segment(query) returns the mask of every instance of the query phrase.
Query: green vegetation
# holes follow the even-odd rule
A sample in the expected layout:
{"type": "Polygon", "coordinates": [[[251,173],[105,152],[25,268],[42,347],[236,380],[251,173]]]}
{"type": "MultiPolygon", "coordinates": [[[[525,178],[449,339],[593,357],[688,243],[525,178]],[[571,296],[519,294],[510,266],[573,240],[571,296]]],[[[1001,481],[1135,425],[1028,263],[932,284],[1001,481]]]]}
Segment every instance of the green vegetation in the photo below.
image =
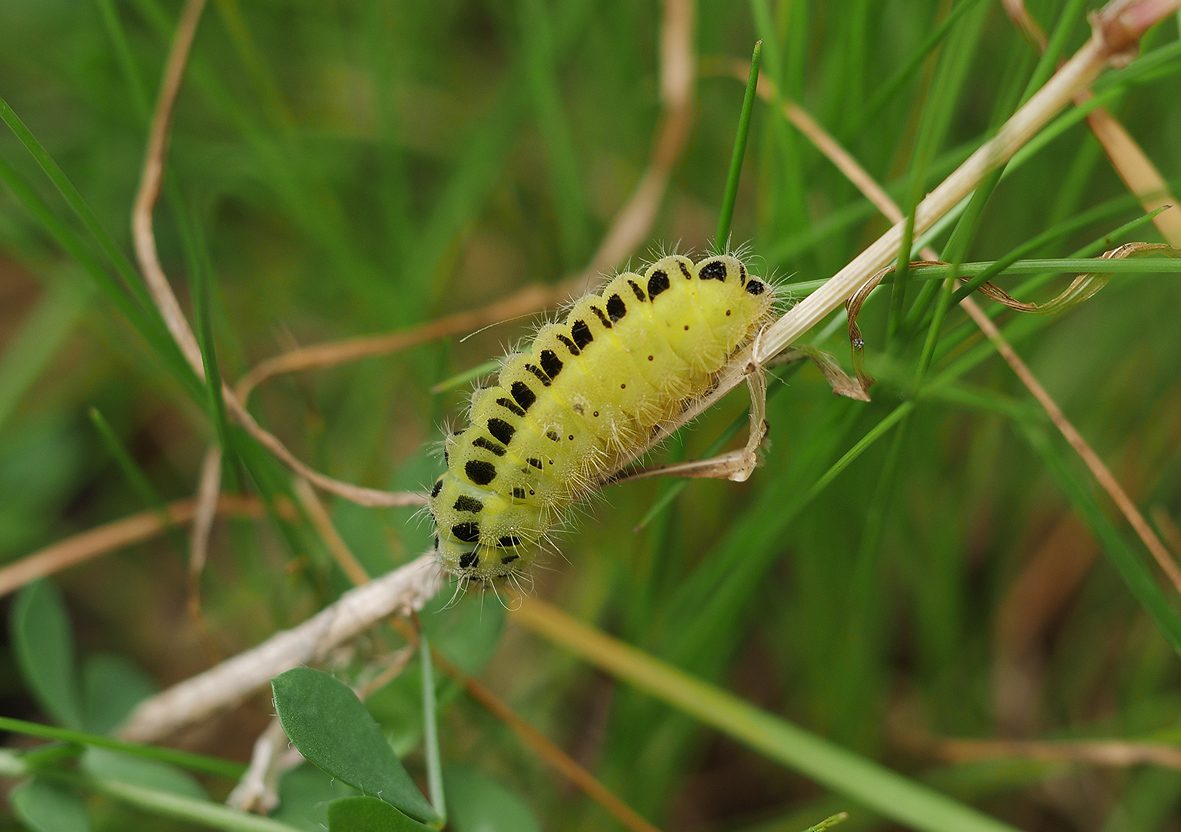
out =
{"type": "MultiPolygon", "coordinates": [[[[1043,408],[962,309],[953,273],[1044,303],[1082,272],[1108,275],[1102,293],[1053,315],[1021,315],[973,295],[1128,493],[1172,558],[1180,560],[1181,262],[1156,249],[1106,264],[1096,258],[1128,241],[1161,242],[1162,213],[1144,208],[1118,176],[1083,115],[1106,106],[1178,193],[1180,17],[1151,29],[1138,59],[1101,76],[1088,103],[1062,115],[905,256],[861,311],[865,367],[877,380],[869,404],[836,397],[811,364],[773,368],[764,463],[748,482],[643,480],[610,488],[570,527],[521,614],[476,589],[451,606],[448,588],[407,626],[383,624],[315,669],[292,669],[237,707],[159,744],[122,741],[114,733],[137,702],[316,614],[360,578],[402,566],[430,548],[432,532],[411,507],[372,509],[321,493],[333,535],[286,467],[235,418],[230,387],[261,361],[300,346],[407,330],[537,288],[552,290],[587,267],[637,186],[670,162],[668,187],[649,228],[638,211],[627,230],[643,241],[606,270],[672,245],[703,250],[725,235],[795,300],[816,289],[890,225],[772,101],[741,117],[751,49],[761,39],[761,75],[827,129],[897,202],[904,217],[1086,41],[1089,1],[1027,3],[1047,34],[1043,55],[994,2],[700,2],[693,24],[696,99],[678,152],[675,84],[661,70],[662,33],[675,44],[682,5],[590,2],[259,4],[212,0],[204,12],[176,107],[155,231],[161,261],[194,331],[200,374],[177,346],[141,277],[129,224],[156,95],[182,4],[161,0],[7,3],[0,18],[0,574],[35,551],[132,514],[145,529],[179,513],[186,525],[132,534],[41,581],[3,584],[7,638],[0,653],[2,830],[624,829],[464,681],[466,673],[599,779],[609,793],[660,829],[801,832],[805,830],[1179,830],[1181,604],[1153,555],[1043,408]],[[279,808],[265,819],[222,805],[275,713],[308,760],[278,782],[279,808]],[[221,448],[222,504],[202,572],[191,572],[187,521],[208,447],[221,448]],[[909,266],[926,244],[949,266],[909,266]]],[[[473,370],[531,331],[529,315],[310,370],[273,376],[248,399],[252,415],[316,471],[372,489],[421,491],[437,474],[439,425],[462,414],[473,370]]],[[[737,392],[655,453],[657,461],[700,458],[743,441],[745,400],[737,392]]],[[[807,340],[852,368],[844,316],[835,316],[807,340]]]]}

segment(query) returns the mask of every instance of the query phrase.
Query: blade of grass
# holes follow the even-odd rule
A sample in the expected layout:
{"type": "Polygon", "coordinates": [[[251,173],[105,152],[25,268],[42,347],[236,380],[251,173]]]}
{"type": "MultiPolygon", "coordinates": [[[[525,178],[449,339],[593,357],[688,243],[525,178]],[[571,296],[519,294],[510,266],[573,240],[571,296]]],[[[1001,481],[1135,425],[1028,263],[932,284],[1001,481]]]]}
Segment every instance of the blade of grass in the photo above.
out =
{"type": "Polygon", "coordinates": [[[752,749],[897,822],[928,832],[1014,832],[1013,828],[933,790],[810,733],[719,688],[706,683],[650,655],[581,624],[549,605],[532,598],[515,613],[515,618],[539,634],[603,670],[656,697],[752,749]]]}
{"type": "Polygon", "coordinates": [[[979,0],[963,0],[965,1],[953,4],[944,17],[915,49],[905,61],[901,63],[890,78],[880,86],[875,94],[865,106],[857,108],[858,117],[849,129],[839,133],[843,143],[847,143],[848,139],[861,133],[875,120],[881,110],[888,104],[907,82],[911,81],[921,65],[935,49],[964,14],[968,12],[979,0]]]}
{"type": "Polygon", "coordinates": [[[1103,551],[1138,603],[1151,618],[1175,652],[1181,655],[1181,614],[1163,590],[1154,573],[1126,541],[1123,534],[1114,526],[1097,502],[1090,485],[1092,479],[1080,469],[1077,458],[1066,453],[1040,430],[1028,426],[1021,433],[1042,459],[1048,472],[1084,522],[1100,542],[1103,551]]]}
{"type": "Polygon", "coordinates": [[[76,326],[83,316],[90,294],[89,290],[76,288],[70,281],[58,278],[52,282],[44,296],[21,324],[20,328],[0,357],[0,428],[6,423],[16,409],[22,397],[43,373],[58,352],[74,332],[76,326]]]}
{"type": "Polygon", "coordinates": [[[968,69],[981,40],[980,33],[990,6],[982,4],[974,7],[951,32],[934,68],[934,79],[928,95],[923,97],[919,129],[910,163],[911,178],[903,210],[907,218],[897,260],[886,327],[886,347],[899,335],[904,316],[909,261],[913,250],[915,211],[924,195],[930,165],[947,135],[957,103],[962,99],[962,87],[968,75],[968,69]]]}
{"type": "Polygon", "coordinates": [[[754,45],[751,58],[750,72],[743,100],[728,173],[714,243],[719,252],[729,250],[731,227],[752,115],[762,53],[763,43],[760,39],[754,45]]]}
{"type": "Polygon", "coordinates": [[[106,736],[0,716],[0,730],[17,735],[32,737],[79,746],[102,748],[126,753],[144,759],[176,765],[191,770],[233,779],[240,777],[247,768],[240,763],[216,757],[163,747],[119,741],[106,736]]]}
{"type": "Polygon", "coordinates": [[[4,157],[0,155],[0,179],[7,185],[19,202],[40,224],[49,235],[89,276],[105,298],[111,302],[146,342],[175,380],[179,381],[183,389],[199,401],[200,387],[195,376],[189,370],[159,317],[148,313],[127,294],[73,229],[62,222],[42,198],[4,157]]]}
{"type": "Polygon", "coordinates": [[[222,380],[214,337],[211,306],[212,272],[199,223],[193,221],[190,212],[186,211],[177,219],[192,281],[192,294],[194,301],[195,330],[205,375],[206,398],[211,418],[223,456],[222,469],[228,476],[230,486],[236,489],[239,458],[235,450],[234,435],[230,428],[223,396],[222,380]]]}
{"type": "Polygon", "coordinates": [[[423,708],[423,742],[427,768],[428,792],[433,807],[445,826],[447,815],[438,736],[436,690],[433,675],[431,651],[425,632],[419,632],[420,641],[418,649],[421,662],[421,681],[423,708]]]}
{"type": "Polygon", "coordinates": [[[586,198],[579,174],[578,154],[558,86],[558,70],[549,7],[540,0],[519,0],[517,7],[518,24],[524,45],[525,70],[529,86],[529,95],[546,148],[552,195],[551,201],[558,219],[559,241],[564,268],[583,261],[589,249],[586,198]]]}
{"type": "Polygon", "coordinates": [[[155,310],[147,291],[127,256],[119,247],[101,225],[96,216],[65,173],[37,139],[4,98],[0,97],[0,118],[23,146],[56,189],[99,247],[122,282],[124,288],[146,312],[155,310]]]}

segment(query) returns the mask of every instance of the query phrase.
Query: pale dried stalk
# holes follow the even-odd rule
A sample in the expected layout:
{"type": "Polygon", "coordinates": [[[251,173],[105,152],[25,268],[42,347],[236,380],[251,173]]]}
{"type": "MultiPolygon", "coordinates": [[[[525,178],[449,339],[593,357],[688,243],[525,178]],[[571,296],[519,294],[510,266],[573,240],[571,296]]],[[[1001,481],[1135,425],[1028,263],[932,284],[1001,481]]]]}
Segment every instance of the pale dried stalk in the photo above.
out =
{"type": "MultiPolygon", "coordinates": [[[[1087,87],[1112,60],[1125,60],[1135,41],[1120,23],[1123,19],[1118,8],[1128,3],[1114,3],[1098,15],[1091,39],[1024,105],[1000,128],[996,136],[976,151],[916,207],[913,234],[918,238],[972,192],[988,174],[1007,161],[1083,89],[1087,87]]],[[[866,279],[895,260],[904,235],[905,221],[899,221],[818,290],[801,301],[765,332],[758,354],[753,356],[756,363],[764,363],[839,307],[866,279]]]]}
{"type": "Polygon", "coordinates": [[[276,716],[255,741],[247,770],[226,799],[227,806],[244,811],[268,814],[279,806],[278,788],[281,775],[303,761],[302,755],[290,742],[279,720],[276,716]]]}
{"type": "Polygon", "coordinates": [[[297,500],[307,515],[311,524],[340,568],[354,585],[360,585],[369,580],[369,574],[360,563],[336,530],[326,510],[311,487],[304,480],[297,478],[293,482],[293,490],[297,500]]]}
{"type": "Polygon", "coordinates": [[[392,616],[405,616],[419,611],[440,589],[443,578],[432,551],[403,566],[344,593],[339,600],[299,625],[276,634],[263,643],[170,688],[138,705],[117,734],[124,739],[151,743],[237,703],[269,683],[273,676],[285,669],[317,661],[334,648],[357,637],[382,619],[392,616]]]}
{"type": "Polygon", "coordinates": [[[1036,741],[957,739],[932,738],[925,744],[934,756],[950,762],[966,762],[1001,759],[1022,759],[1119,767],[1148,764],[1181,770],[1181,748],[1159,743],[1145,743],[1117,740],[1036,741]]]}
{"type": "MultiPolygon", "coordinates": [[[[1067,417],[1026,364],[1004,338],[995,324],[972,298],[964,298],[960,305],[991,342],[1091,472],[1099,485],[1107,493],[1135,531],[1176,590],[1181,594],[1181,570],[1130,497],[1094,450],[1067,417]]],[[[885,216],[896,224],[887,235],[903,226],[905,219],[892,199],[860,165],[801,108],[790,102],[781,102],[782,112],[885,216]]],[[[926,204],[981,153],[977,152],[921,204],[926,204]]],[[[890,265],[896,257],[896,252],[877,271],[872,273],[856,287],[850,297],[890,265]]],[[[760,85],[760,95],[775,101],[777,97],[773,84],[760,85]]],[[[926,246],[921,254],[929,260],[938,261],[938,253],[926,246]]],[[[740,79],[746,78],[736,65],[730,65],[729,71],[740,79]]],[[[1023,12],[1020,3],[1006,5],[1010,13],[1023,12]]],[[[1163,182],[1150,184],[1155,192],[1163,188],[1163,182]]],[[[1085,95],[1087,82],[1074,98],[1085,95]]],[[[921,234],[916,216],[915,237],[921,234]]],[[[1181,211],[1163,212],[1181,217],[1181,211]]],[[[1163,226],[1160,231],[1172,242],[1163,226]]],[[[1155,203],[1145,206],[1148,211],[1155,203]]]]}
{"type": "MultiPolygon", "coordinates": [[[[1104,107],[1098,107],[1087,115],[1088,124],[1105,151],[1117,173],[1132,193],[1137,196],[1146,213],[1168,205],[1175,205],[1176,201],[1164,179],[1146,154],[1118,120],[1104,107]]],[[[1042,29],[1025,8],[1024,0],[1005,0],[1004,5],[1008,15],[1039,51],[1044,52],[1047,47],[1047,39],[1042,29]]],[[[1152,221],[1172,248],[1181,248],[1181,212],[1174,210],[1160,213],[1152,221]]],[[[1076,102],[1081,105],[1093,98],[1089,90],[1082,90],[1076,97],[1076,102]]]]}
{"type": "Polygon", "coordinates": [[[208,448],[203,459],[199,476],[196,500],[197,509],[191,526],[189,542],[189,572],[194,584],[193,591],[196,598],[198,578],[205,566],[220,489],[222,455],[219,447],[215,445],[208,448]]]}

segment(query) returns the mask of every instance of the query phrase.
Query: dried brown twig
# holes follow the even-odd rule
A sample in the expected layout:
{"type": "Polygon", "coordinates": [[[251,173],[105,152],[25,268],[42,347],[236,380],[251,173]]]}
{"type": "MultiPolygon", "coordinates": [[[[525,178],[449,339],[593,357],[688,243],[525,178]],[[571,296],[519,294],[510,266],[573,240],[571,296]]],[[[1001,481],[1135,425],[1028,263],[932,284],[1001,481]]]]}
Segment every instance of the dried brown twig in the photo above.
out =
{"type": "Polygon", "coordinates": [[[956,763],[1003,759],[1027,759],[1043,761],[1121,767],[1148,764],[1181,770],[1181,749],[1171,745],[1120,740],[1066,740],[1060,741],[968,739],[928,737],[919,745],[927,754],[946,761],[956,763]]]}

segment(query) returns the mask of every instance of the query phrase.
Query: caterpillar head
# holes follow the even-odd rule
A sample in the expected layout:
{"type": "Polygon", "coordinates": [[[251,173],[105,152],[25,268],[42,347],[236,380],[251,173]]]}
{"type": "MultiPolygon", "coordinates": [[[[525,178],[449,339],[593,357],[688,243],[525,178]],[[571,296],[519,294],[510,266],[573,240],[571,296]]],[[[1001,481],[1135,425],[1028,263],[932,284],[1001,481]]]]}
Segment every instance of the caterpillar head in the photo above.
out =
{"type": "MultiPolygon", "coordinates": [[[[535,558],[537,547],[527,540],[524,530],[536,526],[536,511],[488,491],[473,488],[454,475],[443,474],[432,489],[429,507],[435,522],[436,532],[435,548],[437,561],[446,572],[465,580],[488,580],[512,576],[528,568],[535,558]]],[[[455,452],[462,455],[465,449],[460,445],[455,452]]]]}

